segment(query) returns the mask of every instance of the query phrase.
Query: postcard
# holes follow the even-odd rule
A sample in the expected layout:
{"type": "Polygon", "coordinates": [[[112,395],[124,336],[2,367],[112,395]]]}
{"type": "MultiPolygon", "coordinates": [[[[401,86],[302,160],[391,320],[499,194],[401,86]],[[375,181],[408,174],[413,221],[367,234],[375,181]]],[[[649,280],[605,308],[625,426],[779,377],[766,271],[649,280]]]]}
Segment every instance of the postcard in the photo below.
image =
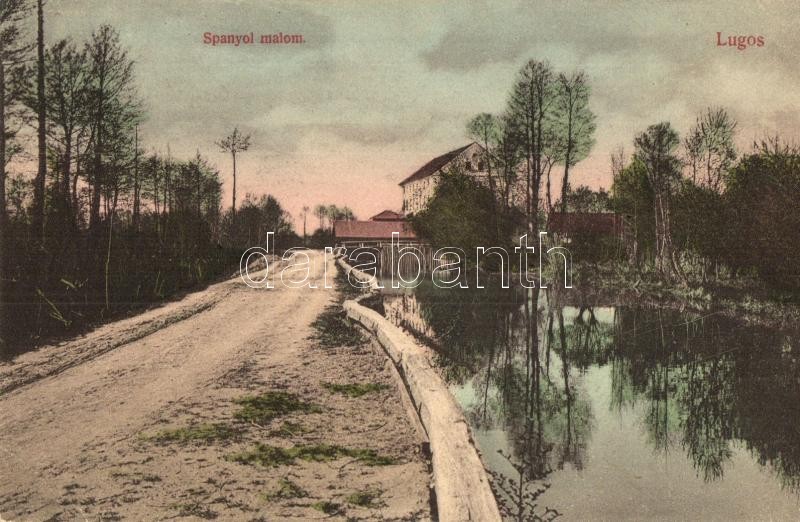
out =
{"type": "Polygon", "coordinates": [[[0,0],[0,522],[90,520],[433,520],[450,521],[655,520],[798,520],[800,516],[800,117],[798,7],[791,1],[556,1],[0,0]]]}

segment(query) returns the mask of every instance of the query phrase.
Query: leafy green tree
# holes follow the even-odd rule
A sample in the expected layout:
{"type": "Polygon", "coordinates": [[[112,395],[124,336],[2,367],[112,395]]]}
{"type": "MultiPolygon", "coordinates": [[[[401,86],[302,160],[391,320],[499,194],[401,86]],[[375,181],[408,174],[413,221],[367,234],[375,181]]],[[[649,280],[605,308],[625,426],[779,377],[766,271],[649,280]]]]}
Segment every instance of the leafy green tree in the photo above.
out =
{"type": "Polygon", "coordinates": [[[800,289],[800,273],[797,269],[797,260],[800,256],[800,213],[794,211],[800,198],[800,149],[774,138],[757,143],[754,152],[743,157],[730,172],[727,179],[727,189],[724,197],[727,225],[733,233],[726,238],[724,254],[729,264],[735,268],[753,268],[765,280],[775,287],[800,289]]]}
{"type": "Polygon", "coordinates": [[[445,247],[461,248],[466,253],[474,252],[477,246],[509,246],[513,228],[513,221],[508,215],[495,212],[495,197],[491,190],[456,167],[444,173],[426,209],[412,217],[412,223],[416,232],[430,241],[434,248],[445,247]]]}
{"type": "Polygon", "coordinates": [[[621,169],[615,174],[611,190],[610,206],[615,212],[624,216],[629,240],[629,259],[638,266],[645,258],[646,254],[654,250],[655,227],[654,204],[655,196],[644,165],[634,158],[630,165],[621,169]]]}
{"type": "Polygon", "coordinates": [[[605,189],[601,188],[595,191],[586,186],[582,185],[570,191],[566,194],[566,208],[572,209],[572,212],[587,213],[592,213],[607,212],[611,210],[610,205],[610,195],[605,189]]]}
{"type": "Polygon", "coordinates": [[[497,135],[497,142],[495,147],[494,160],[499,196],[505,212],[509,212],[512,206],[521,206],[520,195],[518,189],[519,167],[524,158],[521,136],[517,131],[511,117],[507,113],[497,120],[499,127],[497,135]]]}
{"type": "Polygon", "coordinates": [[[683,278],[683,274],[678,263],[671,235],[670,197],[674,186],[679,178],[681,163],[675,152],[679,142],[678,135],[667,121],[650,126],[635,138],[635,157],[643,166],[654,195],[655,237],[655,266],[657,271],[668,278],[676,275],[683,278]]]}
{"type": "Polygon", "coordinates": [[[688,179],[683,179],[673,198],[674,217],[672,224],[673,238],[678,249],[686,254],[692,254],[693,260],[699,269],[701,278],[705,283],[712,268],[717,267],[722,255],[728,233],[722,195],[707,186],[700,186],[688,179]]]}

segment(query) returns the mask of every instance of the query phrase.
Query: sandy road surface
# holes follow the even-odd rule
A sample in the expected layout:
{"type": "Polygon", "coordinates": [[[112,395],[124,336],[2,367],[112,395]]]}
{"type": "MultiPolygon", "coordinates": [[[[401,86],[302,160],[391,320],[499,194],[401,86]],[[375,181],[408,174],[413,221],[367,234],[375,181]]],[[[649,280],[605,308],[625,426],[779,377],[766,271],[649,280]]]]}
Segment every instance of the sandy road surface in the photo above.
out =
{"type": "Polygon", "coordinates": [[[147,520],[185,517],[254,520],[281,518],[327,518],[319,503],[328,501],[335,515],[362,518],[427,518],[427,464],[417,449],[419,442],[401,407],[395,387],[388,386],[358,399],[328,392],[321,381],[392,383],[381,354],[369,345],[354,348],[318,347],[308,340],[313,320],[335,299],[335,291],[321,289],[324,265],[322,253],[313,253],[315,282],[320,289],[288,289],[277,283],[272,290],[250,289],[237,278],[219,283],[167,306],[101,328],[81,338],[20,356],[0,371],[0,465],[0,517],[9,520],[112,520],[124,518],[147,520]],[[233,453],[260,443],[284,447],[314,443],[367,448],[395,459],[393,466],[366,466],[354,459],[340,458],[326,462],[299,462],[288,466],[252,466],[225,460],[233,453]],[[287,418],[294,421],[281,435],[275,432],[286,419],[277,419],[268,426],[235,424],[236,398],[280,389],[315,403],[315,412],[287,418]],[[236,438],[156,445],[147,437],[162,430],[202,424],[221,423],[237,429],[236,438]],[[280,479],[302,486],[302,494],[291,500],[267,500],[280,479]],[[364,507],[346,503],[353,492],[369,490],[377,498],[364,507]]]}

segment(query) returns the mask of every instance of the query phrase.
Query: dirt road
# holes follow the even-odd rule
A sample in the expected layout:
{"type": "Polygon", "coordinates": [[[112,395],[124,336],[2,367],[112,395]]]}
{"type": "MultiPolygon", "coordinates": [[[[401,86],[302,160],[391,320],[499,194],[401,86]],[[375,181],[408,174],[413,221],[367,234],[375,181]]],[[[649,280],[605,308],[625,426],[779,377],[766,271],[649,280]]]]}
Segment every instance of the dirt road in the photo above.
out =
{"type": "MultiPolygon", "coordinates": [[[[416,433],[407,418],[383,356],[370,343],[323,347],[310,340],[314,320],[337,299],[335,291],[322,289],[324,264],[322,253],[313,253],[313,281],[320,289],[250,289],[237,277],[136,317],[109,324],[81,338],[26,354],[0,369],[0,499],[0,518],[7,520],[151,520],[182,517],[254,520],[328,518],[332,516],[363,518],[428,518],[428,473],[416,433]]],[[[337,269],[329,262],[329,274],[337,269]]]]}

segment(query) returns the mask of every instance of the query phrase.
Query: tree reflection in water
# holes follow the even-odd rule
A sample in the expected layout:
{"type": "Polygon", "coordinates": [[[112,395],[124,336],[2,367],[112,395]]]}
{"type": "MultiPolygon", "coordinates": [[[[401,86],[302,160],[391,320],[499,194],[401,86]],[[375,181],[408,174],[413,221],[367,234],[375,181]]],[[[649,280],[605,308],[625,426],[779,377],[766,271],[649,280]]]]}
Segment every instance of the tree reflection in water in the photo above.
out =
{"type": "Polygon", "coordinates": [[[473,395],[464,408],[474,431],[504,433],[507,443],[501,452],[507,464],[494,466],[495,488],[508,518],[520,520],[552,519],[558,512],[535,505],[553,470],[569,468],[580,471],[589,464],[587,450],[595,419],[590,399],[583,385],[583,376],[590,368],[609,366],[610,410],[638,412],[647,442],[654,452],[666,454],[684,453],[705,481],[722,480],[736,444],[744,445],[756,461],[773,471],[783,487],[800,492],[800,432],[796,427],[800,414],[800,366],[796,336],[741,325],[720,316],[692,317],[677,312],[629,306],[599,309],[591,306],[567,306],[564,295],[536,290],[491,288],[442,290],[425,283],[410,293],[383,296],[388,318],[430,344],[437,351],[437,361],[450,385],[470,389],[473,395]]]}
{"type": "Polygon", "coordinates": [[[676,313],[655,312],[639,309],[623,309],[616,324],[612,373],[615,402],[612,407],[621,408],[643,397],[649,400],[645,422],[649,437],[657,451],[667,451],[678,442],[706,482],[723,478],[726,463],[731,460],[733,443],[743,443],[758,463],[774,471],[783,486],[797,493],[800,474],[800,431],[796,428],[800,414],[800,363],[797,356],[797,336],[758,327],[744,327],[731,320],[719,317],[685,318],[676,313]]]}

